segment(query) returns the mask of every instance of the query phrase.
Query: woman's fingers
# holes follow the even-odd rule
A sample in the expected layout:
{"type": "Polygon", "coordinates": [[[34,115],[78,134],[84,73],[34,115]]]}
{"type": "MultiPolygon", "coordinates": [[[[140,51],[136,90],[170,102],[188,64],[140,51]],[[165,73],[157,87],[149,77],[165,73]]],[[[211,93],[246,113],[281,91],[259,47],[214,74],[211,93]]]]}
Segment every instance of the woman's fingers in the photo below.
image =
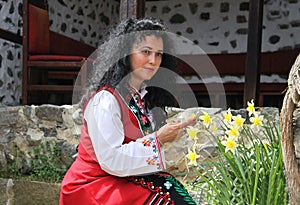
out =
{"type": "Polygon", "coordinates": [[[188,126],[192,126],[196,124],[196,118],[193,118],[189,119],[187,121],[181,122],[181,128],[184,128],[188,126]]]}

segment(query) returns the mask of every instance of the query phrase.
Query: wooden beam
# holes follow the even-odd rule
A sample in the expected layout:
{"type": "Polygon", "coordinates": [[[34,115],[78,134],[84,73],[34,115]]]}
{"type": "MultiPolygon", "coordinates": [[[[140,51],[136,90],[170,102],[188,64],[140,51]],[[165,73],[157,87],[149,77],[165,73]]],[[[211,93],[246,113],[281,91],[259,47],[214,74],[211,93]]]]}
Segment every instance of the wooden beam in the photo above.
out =
{"type": "Polygon", "coordinates": [[[8,41],[22,45],[22,38],[21,36],[6,30],[4,30],[0,28],[0,38],[1,38],[8,41]]]}
{"type": "Polygon", "coordinates": [[[130,17],[141,18],[143,18],[145,15],[145,0],[121,0],[120,3],[120,20],[123,20],[130,17]]]}
{"type": "Polygon", "coordinates": [[[257,105],[258,102],[260,78],[260,57],[261,49],[262,27],[263,5],[264,0],[250,0],[249,18],[248,29],[247,53],[246,64],[245,78],[244,99],[244,107],[248,103],[246,102],[254,98],[257,105]]]}

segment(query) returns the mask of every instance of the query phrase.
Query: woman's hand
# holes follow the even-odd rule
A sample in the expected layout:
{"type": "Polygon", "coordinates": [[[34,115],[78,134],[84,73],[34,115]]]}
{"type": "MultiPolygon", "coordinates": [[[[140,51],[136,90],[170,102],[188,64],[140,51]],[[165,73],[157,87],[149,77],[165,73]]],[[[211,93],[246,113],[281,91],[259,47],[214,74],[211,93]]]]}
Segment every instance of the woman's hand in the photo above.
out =
{"type": "Polygon", "coordinates": [[[183,134],[183,132],[184,128],[191,125],[195,125],[196,121],[196,118],[192,118],[184,122],[180,122],[176,123],[172,122],[168,123],[162,127],[157,131],[157,135],[159,140],[163,145],[165,142],[169,142],[172,141],[183,134]]]}

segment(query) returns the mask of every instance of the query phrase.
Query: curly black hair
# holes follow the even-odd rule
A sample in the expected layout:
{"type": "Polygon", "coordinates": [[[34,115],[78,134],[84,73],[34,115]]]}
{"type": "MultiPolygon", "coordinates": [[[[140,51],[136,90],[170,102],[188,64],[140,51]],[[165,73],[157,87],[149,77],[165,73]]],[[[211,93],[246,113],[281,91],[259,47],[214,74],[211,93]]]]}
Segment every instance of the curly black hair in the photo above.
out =
{"type": "MultiPolygon", "coordinates": [[[[149,18],[148,17],[141,19],[129,18],[121,22],[113,29],[105,42],[97,50],[92,58],[94,59],[89,70],[91,78],[89,79],[87,92],[83,97],[81,101],[81,106],[91,94],[103,86],[109,86],[115,88],[119,85],[121,81],[125,79],[131,71],[129,56],[133,45],[145,39],[146,36],[154,35],[163,39],[164,49],[164,53],[162,58],[161,67],[175,72],[176,62],[172,55],[172,40],[168,36],[166,27],[161,20],[154,18],[149,18]]],[[[166,106],[173,106],[175,101],[171,94],[164,88],[174,87],[175,79],[171,72],[166,75],[162,74],[163,70],[159,69],[155,76],[150,81],[144,82],[150,85],[147,89],[148,92],[145,98],[150,108],[158,107],[163,108],[166,106]]]]}

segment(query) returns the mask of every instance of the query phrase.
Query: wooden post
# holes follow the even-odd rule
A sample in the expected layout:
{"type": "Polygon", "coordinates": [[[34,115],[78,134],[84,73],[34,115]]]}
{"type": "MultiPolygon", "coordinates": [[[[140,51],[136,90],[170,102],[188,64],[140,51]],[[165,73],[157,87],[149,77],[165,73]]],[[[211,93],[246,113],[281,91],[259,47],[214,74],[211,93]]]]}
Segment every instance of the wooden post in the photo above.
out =
{"type": "Polygon", "coordinates": [[[23,27],[22,25],[23,30],[22,39],[22,80],[22,103],[23,105],[27,105],[28,103],[28,81],[27,83],[28,75],[27,61],[28,59],[28,33],[29,33],[28,29],[29,25],[28,8],[28,0],[23,0],[22,11],[23,27]]]}
{"type": "Polygon", "coordinates": [[[121,20],[125,19],[129,17],[142,18],[145,16],[145,0],[121,0],[120,3],[120,20],[121,20]]]}
{"type": "Polygon", "coordinates": [[[245,108],[248,100],[255,99],[257,105],[258,100],[258,96],[260,80],[260,59],[261,45],[262,27],[263,5],[264,0],[250,0],[249,18],[248,29],[247,52],[246,68],[245,75],[244,103],[245,108]]]}

